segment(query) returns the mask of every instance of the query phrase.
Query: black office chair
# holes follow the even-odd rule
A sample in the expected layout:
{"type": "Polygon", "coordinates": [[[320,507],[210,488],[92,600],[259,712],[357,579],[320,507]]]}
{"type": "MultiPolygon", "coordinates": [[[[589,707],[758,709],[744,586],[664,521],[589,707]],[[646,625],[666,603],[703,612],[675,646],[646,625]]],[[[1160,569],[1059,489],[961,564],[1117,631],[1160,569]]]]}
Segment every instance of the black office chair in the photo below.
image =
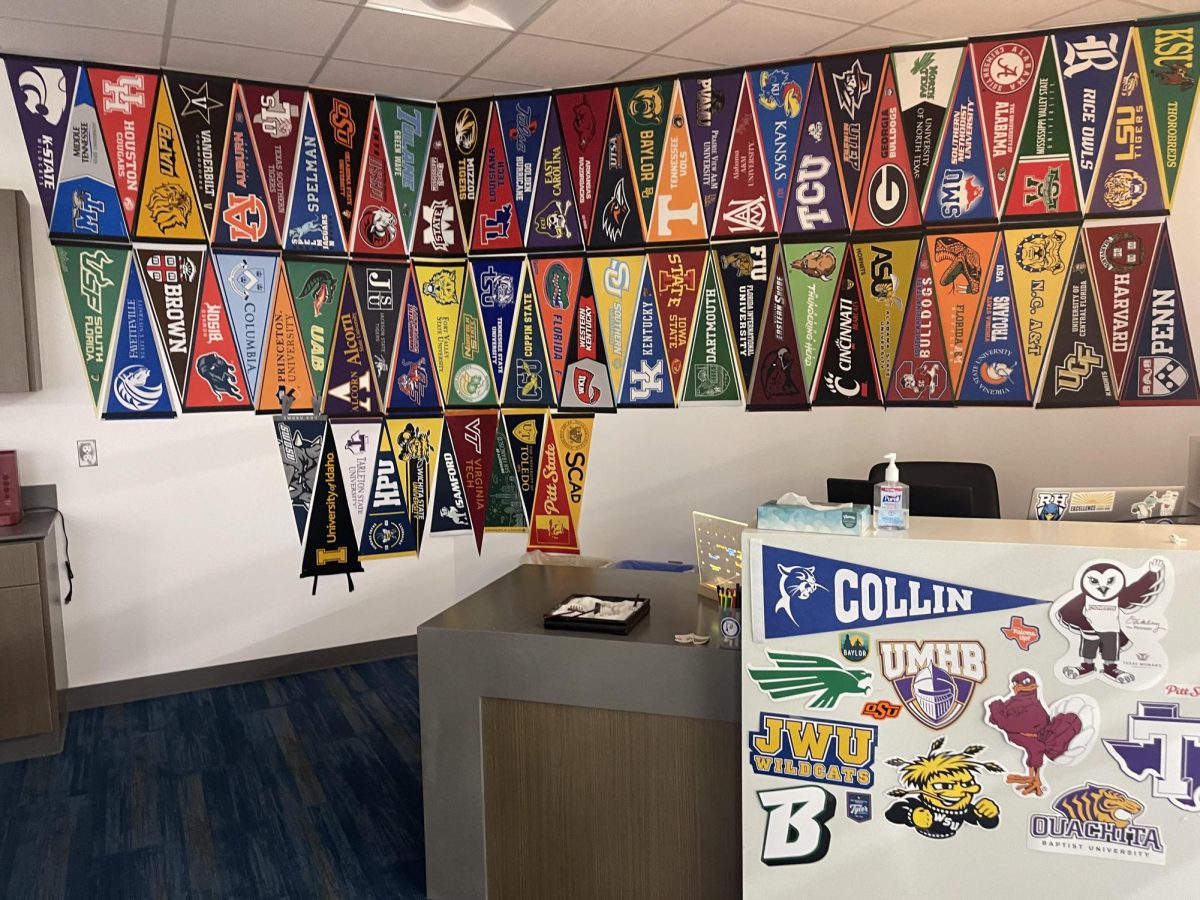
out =
{"type": "MultiPolygon", "coordinates": [[[[922,486],[961,486],[970,488],[972,497],[972,516],[978,518],[1000,518],[1000,507],[997,481],[994,471],[989,465],[980,463],[923,461],[910,462],[898,462],[901,481],[913,487],[922,486]]],[[[884,481],[887,463],[879,462],[871,468],[868,479],[873,484],[884,481]]]]}

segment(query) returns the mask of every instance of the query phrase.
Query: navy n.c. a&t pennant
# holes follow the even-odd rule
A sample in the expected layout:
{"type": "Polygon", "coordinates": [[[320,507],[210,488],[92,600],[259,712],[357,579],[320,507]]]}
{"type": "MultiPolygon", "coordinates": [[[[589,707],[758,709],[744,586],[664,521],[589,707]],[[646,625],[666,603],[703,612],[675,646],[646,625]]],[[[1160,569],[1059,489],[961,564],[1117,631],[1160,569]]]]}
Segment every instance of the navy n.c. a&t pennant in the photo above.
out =
{"type": "MultiPolygon", "coordinates": [[[[39,60],[9,56],[4,61],[25,143],[47,224],[51,222],[55,192],[58,185],[60,163],[63,158],[68,126],[71,116],[79,68],[77,64],[39,60]]],[[[103,157],[103,150],[97,145],[96,149],[103,157]]]]}
{"type": "Polygon", "coordinates": [[[134,418],[171,417],[175,415],[165,369],[149,318],[137,265],[130,256],[123,304],[117,322],[108,400],[103,414],[104,418],[134,418]]]}

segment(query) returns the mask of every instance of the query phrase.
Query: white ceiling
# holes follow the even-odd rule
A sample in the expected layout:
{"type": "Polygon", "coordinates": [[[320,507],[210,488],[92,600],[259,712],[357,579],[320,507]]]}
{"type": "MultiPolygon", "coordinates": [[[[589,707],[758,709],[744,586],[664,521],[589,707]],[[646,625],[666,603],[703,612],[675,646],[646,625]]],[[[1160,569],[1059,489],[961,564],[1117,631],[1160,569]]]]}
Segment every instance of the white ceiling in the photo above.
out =
{"type": "Polygon", "coordinates": [[[245,78],[309,84],[422,99],[466,97],[674,73],[715,65],[742,64],[942,38],[1151,16],[1194,9],[1200,0],[997,0],[705,0],[475,0],[474,6],[511,24],[512,30],[442,21],[365,8],[387,0],[0,0],[0,51],[219,73],[245,78]]]}

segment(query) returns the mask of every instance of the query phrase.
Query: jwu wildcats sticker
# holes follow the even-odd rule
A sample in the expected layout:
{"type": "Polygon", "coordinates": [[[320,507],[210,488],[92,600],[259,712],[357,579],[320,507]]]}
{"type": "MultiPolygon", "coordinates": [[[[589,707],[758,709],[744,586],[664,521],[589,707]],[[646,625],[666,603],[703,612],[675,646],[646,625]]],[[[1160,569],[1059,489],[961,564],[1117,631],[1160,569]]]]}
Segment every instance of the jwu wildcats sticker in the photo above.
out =
{"type": "Polygon", "coordinates": [[[235,106],[229,122],[229,135],[224,166],[218,192],[217,213],[213,228],[213,244],[252,247],[278,247],[278,242],[274,231],[264,179],[250,133],[248,119],[239,90],[234,92],[235,106]]]}
{"type": "Polygon", "coordinates": [[[996,196],[988,164],[988,155],[983,138],[983,122],[976,84],[976,72],[968,59],[962,67],[953,101],[942,137],[936,165],[932,172],[925,202],[924,218],[927,224],[992,221],[996,216],[996,196]]]}
{"type": "Polygon", "coordinates": [[[892,62],[904,136],[907,147],[915,190],[914,203],[924,196],[926,182],[937,155],[939,139],[965,50],[963,45],[893,53],[892,62]]]}
{"type": "Polygon", "coordinates": [[[160,84],[157,94],[140,192],[140,200],[133,234],[136,238],[152,240],[163,239],[204,240],[207,236],[207,229],[183,151],[183,147],[165,86],[160,84]]]}
{"type": "Polygon", "coordinates": [[[1155,255],[1164,226],[1162,222],[1138,224],[1114,223],[1092,224],[1084,228],[1084,238],[1093,279],[1100,302],[1102,322],[1110,351],[1116,384],[1123,384],[1130,354],[1152,274],[1155,255]]]}
{"type": "Polygon", "coordinates": [[[1047,45],[1037,77],[1004,209],[1006,217],[1063,214],[1075,213],[1080,209],[1079,198],[1071,152],[1071,142],[1063,94],[1052,48],[1047,45]]]}
{"type": "Polygon", "coordinates": [[[918,227],[921,222],[921,207],[913,181],[911,160],[903,131],[903,124],[891,66],[885,66],[876,115],[863,172],[863,185],[854,220],[856,230],[918,227]]]}
{"type": "Polygon", "coordinates": [[[755,100],[755,110],[765,157],[775,220],[782,223],[788,201],[790,184],[803,118],[804,108],[809,96],[813,65],[807,64],[775,67],[748,71],[748,77],[755,100]]]}
{"type": "Polygon", "coordinates": [[[654,204],[647,230],[648,241],[704,241],[708,233],[704,218],[702,198],[684,112],[685,105],[682,87],[675,82],[664,141],[663,156],[654,197],[654,204]]]}
{"type": "Polygon", "coordinates": [[[159,76],[150,72],[127,70],[117,70],[94,67],[87,70],[90,85],[116,185],[128,232],[134,234],[135,216],[139,208],[139,195],[142,188],[142,174],[148,148],[151,120],[154,113],[159,76]]]}
{"type": "Polygon", "coordinates": [[[598,185],[602,169],[608,165],[604,155],[611,149],[607,138],[612,136],[611,128],[606,132],[606,126],[610,121],[610,110],[612,106],[612,89],[602,88],[588,91],[563,93],[558,95],[555,103],[561,125],[567,162],[577,204],[585,244],[591,246],[594,215],[599,189],[598,185]]]}
{"type": "Polygon", "coordinates": [[[843,242],[796,244],[784,243],[781,247],[789,285],[793,316],[798,335],[801,372],[811,396],[836,294],[840,283],[840,275],[847,245],[843,242]]]}
{"type": "Polygon", "coordinates": [[[776,230],[775,216],[767,174],[763,147],[756,123],[753,94],[748,79],[742,85],[727,158],[724,178],[712,233],[714,238],[723,238],[772,233],[776,230]]]}
{"type": "Polygon", "coordinates": [[[1033,36],[1017,39],[972,42],[970,49],[974,78],[979,97],[979,111],[988,154],[992,198],[997,210],[1002,209],[1013,178],[1012,171],[1036,80],[1036,74],[1046,42],[1046,37],[1033,36]]]}
{"type": "Polygon", "coordinates": [[[844,787],[849,785],[867,788],[874,784],[875,753],[878,731],[878,726],[760,712],[758,727],[748,734],[750,768],[757,773],[844,787]]]}
{"type": "Polygon", "coordinates": [[[1008,270],[1007,256],[1001,243],[971,345],[969,357],[958,394],[961,403],[1000,403],[1027,404],[1030,398],[1008,270]]]}
{"type": "MultiPolygon", "coordinates": [[[[56,171],[58,181],[49,226],[51,236],[125,239],[127,235],[125,218],[117,191],[89,81],[84,71],[78,79],[61,161],[56,171]]],[[[47,178],[44,172],[36,176],[41,184],[47,178]]]]}
{"type": "Polygon", "coordinates": [[[933,278],[934,291],[940,315],[951,385],[957,393],[973,336],[972,329],[980,309],[996,249],[997,235],[993,232],[962,232],[928,237],[926,241],[933,278]]]}
{"type": "Polygon", "coordinates": [[[238,84],[244,98],[252,136],[264,174],[271,213],[276,230],[282,235],[287,225],[288,206],[291,195],[301,128],[301,118],[305,104],[305,92],[300,89],[247,83],[238,84]]]}
{"type": "Polygon", "coordinates": [[[713,255],[708,253],[697,303],[696,323],[688,356],[682,399],[683,403],[698,402],[736,403],[741,399],[740,381],[736,368],[734,348],[713,255]]]}
{"type": "Polygon", "coordinates": [[[1070,122],[1073,153],[1079,184],[1082,208],[1086,206],[1098,165],[1120,74],[1121,62],[1125,55],[1130,29],[1118,26],[1113,28],[1093,27],[1058,33],[1053,38],[1053,47],[1057,57],[1065,108],[1070,122]]]}
{"type": "Polygon", "coordinates": [[[345,253],[345,245],[338,208],[318,130],[312,100],[306,100],[304,107],[304,116],[297,154],[296,171],[283,243],[284,250],[330,253],[345,253]]]}
{"type": "Polygon", "coordinates": [[[799,146],[791,179],[791,191],[781,231],[785,234],[806,234],[812,232],[843,231],[848,229],[848,211],[822,81],[815,76],[811,83],[811,96],[806,104],[799,146]]]}
{"type": "Polygon", "coordinates": [[[911,715],[928,729],[941,730],[954,723],[966,710],[975,690],[987,677],[986,654],[983,645],[976,641],[879,641],[875,642],[883,678],[892,684],[897,696],[911,715]]]}
{"type": "Polygon", "coordinates": [[[4,61],[25,143],[47,224],[51,222],[60,166],[63,156],[80,67],[74,64],[57,63],[9,56],[4,61]]]}
{"type": "Polygon", "coordinates": [[[706,224],[710,232],[715,223],[717,204],[719,199],[742,79],[742,73],[725,72],[680,79],[679,83],[683,96],[688,128],[692,143],[692,156],[697,170],[706,224]]]}

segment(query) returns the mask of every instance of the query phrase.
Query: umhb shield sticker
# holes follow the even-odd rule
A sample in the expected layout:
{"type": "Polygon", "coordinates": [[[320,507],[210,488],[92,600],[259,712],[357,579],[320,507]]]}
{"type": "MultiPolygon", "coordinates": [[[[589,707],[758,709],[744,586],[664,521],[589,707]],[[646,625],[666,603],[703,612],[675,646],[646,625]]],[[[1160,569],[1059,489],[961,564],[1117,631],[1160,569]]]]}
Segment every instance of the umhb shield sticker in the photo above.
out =
{"type": "Polygon", "coordinates": [[[902,704],[915,719],[928,728],[938,730],[948,727],[964,713],[977,685],[987,678],[986,656],[983,644],[976,641],[941,641],[935,642],[881,640],[876,643],[883,678],[890,682],[902,704]]]}
{"type": "Polygon", "coordinates": [[[703,75],[681,79],[679,83],[684,99],[685,113],[692,143],[692,154],[697,170],[706,223],[710,232],[715,223],[717,203],[719,198],[742,78],[741,73],[729,72],[703,75]]]}
{"type": "Polygon", "coordinates": [[[993,202],[997,210],[1003,209],[1012,178],[1012,170],[1035,83],[1035,76],[1046,40],[1042,35],[1017,39],[972,42],[970,46],[970,60],[979,97],[981,121],[988,154],[993,202]]]}
{"type": "Polygon", "coordinates": [[[230,121],[225,163],[220,184],[217,206],[218,214],[213,226],[213,244],[256,247],[278,247],[270,215],[264,179],[250,134],[247,117],[240,92],[235,92],[234,96],[236,104],[230,121]]]}
{"type": "Polygon", "coordinates": [[[87,72],[117,188],[128,232],[133,233],[142,181],[142,168],[146,155],[149,132],[157,93],[158,75],[141,71],[90,68],[87,72]]]}
{"type": "Polygon", "coordinates": [[[98,409],[108,367],[116,315],[123,296],[128,267],[129,250],[116,247],[90,247],[83,245],[58,245],[55,250],[77,342],[83,359],[94,406],[98,409]]]}
{"type": "Polygon", "coordinates": [[[233,108],[234,82],[228,78],[187,73],[169,73],[164,76],[184,152],[188,162],[205,229],[211,233],[213,219],[217,209],[221,174],[221,149],[225,146],[229,120],[233,108]]]}
{"type": "MultiPolygon", "coordinates": [[[[997,238],[995,232],[966,232],[926,237],[926,245],[946,348],[951,386],[956,390],[960,384],[969,346],[972,340],[972,332],[992,268],[997,238]]],[[[1011,300],[1011,287],[1008,291],[1011,300]]]]}
{"type": "Polygon", "coordinates": [[[1043,55],[1032,97],[1005,206],[1005,217],[1078,213],[1080,205],[1071,153],[1069,128],[1052,47],[1048,47],[1043,55]]]}
{"type": "Polygon", "coordinates": [[[982,120],[974,70],[968,57],[961,70],[952,106],[942,138],[936,167],[933,171],[925,201],[924,217],[927,224],[939,224],[992,221],[996,218],[996,195],[988,165],[988,157],[983,138],[982,120]]]}
{"type": "Polygon", "coordinates": [[[756,124],[754,105],[755,100],[747,79],[741,89],[714,226],[712,230],[713,238],[724,238],[766,234],[776,232],[775,214],[766,169],[763,148],[756,124]]]}
{"type": "Polygon", "coordinates": [[[288,204],[291,194],[301,127],[301,117],[305,103],[305,92],[301,89],[242,83],[238,85],[244,99],[252,136],[264,174],[271,213],[276,230],[282,235],[287,225],[288,204]]]}
{"type": "Polygon", "coordinates": [[[815,384],[816,372],[828,327],[833,303],[840,281],[840,275],[847,245],[843,242],[794,244],[782,244],[783,264],[786,268],[792,302],[793,316],[798,333],[801,369],[805,384],[809,387],[810,398],[815,384]]]}
{"type": "Polygon", "coordinates": [[[755,110],[767,165],[768,179],[776,222],[782,222],[785,214],[794,162],[800,134],[803,113],[810,94],[813,66],[808,64],[775,67],[749,71],[748,76],[755,101],[755,110]]]}
{"type": "Polygon", "coordinates": [[[80,67],[74,64],[58,63],[7,56],[5,64],[28,154],[47,224],[51,222],[55,193],[59,177],[59,166],[63,156],[80,67]]]}
{"type": "MultiPolygon", "coordinates": [[[[50,223],[51,236],[75,236],[85,238],[110,238],[123,239],[127,237],[126,225],[111,166],[105,151],[104,140],[89,81],[85,71],[78,79],[66,138],[66,146],[57,175],[58,181],[50,223]]],[[[37,175],[40,184],[45,180],[45,173],[37,175]]]]}
{"type": "Polygon", "coordinates": [[[1017,325],[1007,258],[1001,237],[1001,243],[973,339],[958,395],[960,402],[1028,404],[1030,395],[1017,325]]]}
{"type": "Polygon", "coordinates": [[[907,147],[915,190],[914,201],[919,206],[930,170],[935,160],[943,124],[964,55],[965,45],[892,53],[892,61],[904,137],[907,147]]]}
{"type": "Polygon", "coordinates": [[[151,325],[137,268],[130,258],[121,313],[117,326],[108,400],[103,414],[105,418],[130,418],[173,417],[175,413],[166,381],[165,369],[151,325]]]}
{"type": "Polygon", "coordinates": [[[1142,80],[1149,94],[1151,121],[1156,137],[1155,143],[1160,155],[1159,165],[1168,205],[1174,197],[1176,185],[1190,129],[1196,92],[1196,65],[1195,54],[1197,21],[1145,24],[1136,29],[1142,80]]]}
{"type": "Polygon", "coordinates": [[[562,130],[567,160],[585,243],[590,246],[600,175],[607,163],[603,161],[608,149],[607,137],[612,135],[605,130],[609,123],[612,100],[612,89],[602,88],[594,90],[559,94],[555,101],[562,130]]]}
{"type": "Polygon", "coordinates": [[[159,84],[141,187],[139,204],[133,234],[140,239],[169,239],[204,240],[207,236],[207,225],[198,201],[165,85],[159,84]]]}

